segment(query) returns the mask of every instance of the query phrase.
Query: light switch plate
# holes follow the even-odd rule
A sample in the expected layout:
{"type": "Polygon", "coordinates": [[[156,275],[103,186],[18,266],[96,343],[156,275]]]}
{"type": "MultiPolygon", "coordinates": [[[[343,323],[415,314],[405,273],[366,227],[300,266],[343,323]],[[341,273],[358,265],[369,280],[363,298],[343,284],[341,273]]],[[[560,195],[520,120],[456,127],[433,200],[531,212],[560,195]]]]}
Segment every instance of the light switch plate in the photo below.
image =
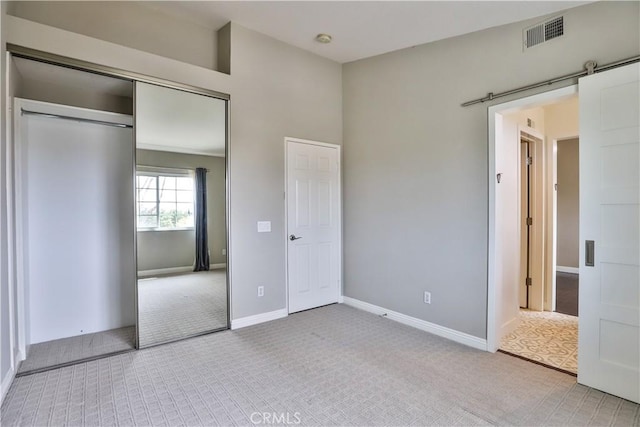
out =
{"type": "Polygon", "coordinates": [[[260,232],[271,232],[271,221],[258,221],[257,224],[257,231],[260,232]]]}

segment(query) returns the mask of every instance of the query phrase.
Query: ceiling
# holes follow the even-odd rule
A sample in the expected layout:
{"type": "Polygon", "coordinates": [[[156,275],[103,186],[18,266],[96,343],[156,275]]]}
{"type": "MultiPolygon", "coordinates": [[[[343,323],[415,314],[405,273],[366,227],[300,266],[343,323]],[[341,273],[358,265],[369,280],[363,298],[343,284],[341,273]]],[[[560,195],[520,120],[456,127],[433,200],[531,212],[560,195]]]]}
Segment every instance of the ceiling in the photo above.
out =
{"type": "Polygon", "coordinates": [[[348,1],[161,1],[157,2],[143,2],[145,6],[216,29],[231,21],[279,40],[341,63],[352,61],[488,28],[554,13],[591,2],[586,1],[348,1]],[[324,45],[313,40],[318,33],[332,34],[333,40],[331,44],[324,45]]]}
{"type": "Polygon", "coordinates": [[[219,99],[189,93],[159,86],[138,82],[136,86],[136,147],[142,149],[224,157],[226,144],[226,101],[219,99]]]}

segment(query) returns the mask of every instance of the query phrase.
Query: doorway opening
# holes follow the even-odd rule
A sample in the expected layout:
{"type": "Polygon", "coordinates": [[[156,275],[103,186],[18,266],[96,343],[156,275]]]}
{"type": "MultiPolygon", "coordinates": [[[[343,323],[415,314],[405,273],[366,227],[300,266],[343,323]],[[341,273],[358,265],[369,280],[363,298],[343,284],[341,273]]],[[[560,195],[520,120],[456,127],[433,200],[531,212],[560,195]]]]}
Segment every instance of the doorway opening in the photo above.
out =
{"type": "MultiPolygon", "coordinates": [[[[563,221],[558,223],[558,179],[557,146],[566,141],[578,139],[578,98],[574,89],[568,88],[553,96],[514,108],[498,111],[495,129],[496,142],[495,169],[502,177],[495,190],[497,235],[502,236],[495,244],[501,259],[496,259],[496,273],[504,287],[501,291],[501,332],[496,344],[496,349],[575,375],[577,374],[577,269],[578,235],[573,230],[573,226],[578,224],[577,208],[569,211],[562,205],[563,221]],[[571,258],[571,263],[563,261],[576,269],[570,271],[556,261],[571,258]],[[561,230],[567,236],[559,247],[558,237],[561,230]],[[573,311],[565,307],[576,306],[573,311]],[[574,290],[575,298],[570,299],[574,290]]],[[[561,178],[566,174],[567,165],[561,164],[561,178]]],[[[563,182],[563,195],[567,195],[570,187],[563,182]]],[[[577,191],[569,196],[577,203],[577,191]]],[[[561,146],[561,152],[564,156],[570,151],[561,146]]],[[[565,156],[577,164],[578,159],[565,156]]],[[[577,182],[571,169],[570,178],[577,182]]]]}

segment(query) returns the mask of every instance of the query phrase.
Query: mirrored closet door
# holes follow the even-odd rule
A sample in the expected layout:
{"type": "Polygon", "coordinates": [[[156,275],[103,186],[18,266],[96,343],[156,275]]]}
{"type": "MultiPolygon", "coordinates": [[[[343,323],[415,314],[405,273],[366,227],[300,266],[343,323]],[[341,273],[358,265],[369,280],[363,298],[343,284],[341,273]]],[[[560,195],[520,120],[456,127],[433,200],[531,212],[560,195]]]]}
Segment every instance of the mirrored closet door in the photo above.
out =
{"type": "Polygon", "coordinates": [[[227,102],[224,100],[146,83],[136,82],[136,121],[136,191],[138,336],[140,348],[228,328],[228,302],[226,260],[227,237],[226,220],[226,176],[227,102]]]}

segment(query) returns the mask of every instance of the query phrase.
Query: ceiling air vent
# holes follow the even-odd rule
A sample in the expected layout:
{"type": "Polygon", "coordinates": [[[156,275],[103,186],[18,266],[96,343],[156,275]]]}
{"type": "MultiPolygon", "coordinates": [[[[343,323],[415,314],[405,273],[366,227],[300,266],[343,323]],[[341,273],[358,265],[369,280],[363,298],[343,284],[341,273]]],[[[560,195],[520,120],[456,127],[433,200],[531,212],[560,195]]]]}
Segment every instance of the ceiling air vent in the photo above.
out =
{"type": "Polygon", "coordinates": [[[557,17],[524,30],[524,47],[527,48],[537,45],[552,39],[563,35],[564,33],[563,16],[557,17]]]}

